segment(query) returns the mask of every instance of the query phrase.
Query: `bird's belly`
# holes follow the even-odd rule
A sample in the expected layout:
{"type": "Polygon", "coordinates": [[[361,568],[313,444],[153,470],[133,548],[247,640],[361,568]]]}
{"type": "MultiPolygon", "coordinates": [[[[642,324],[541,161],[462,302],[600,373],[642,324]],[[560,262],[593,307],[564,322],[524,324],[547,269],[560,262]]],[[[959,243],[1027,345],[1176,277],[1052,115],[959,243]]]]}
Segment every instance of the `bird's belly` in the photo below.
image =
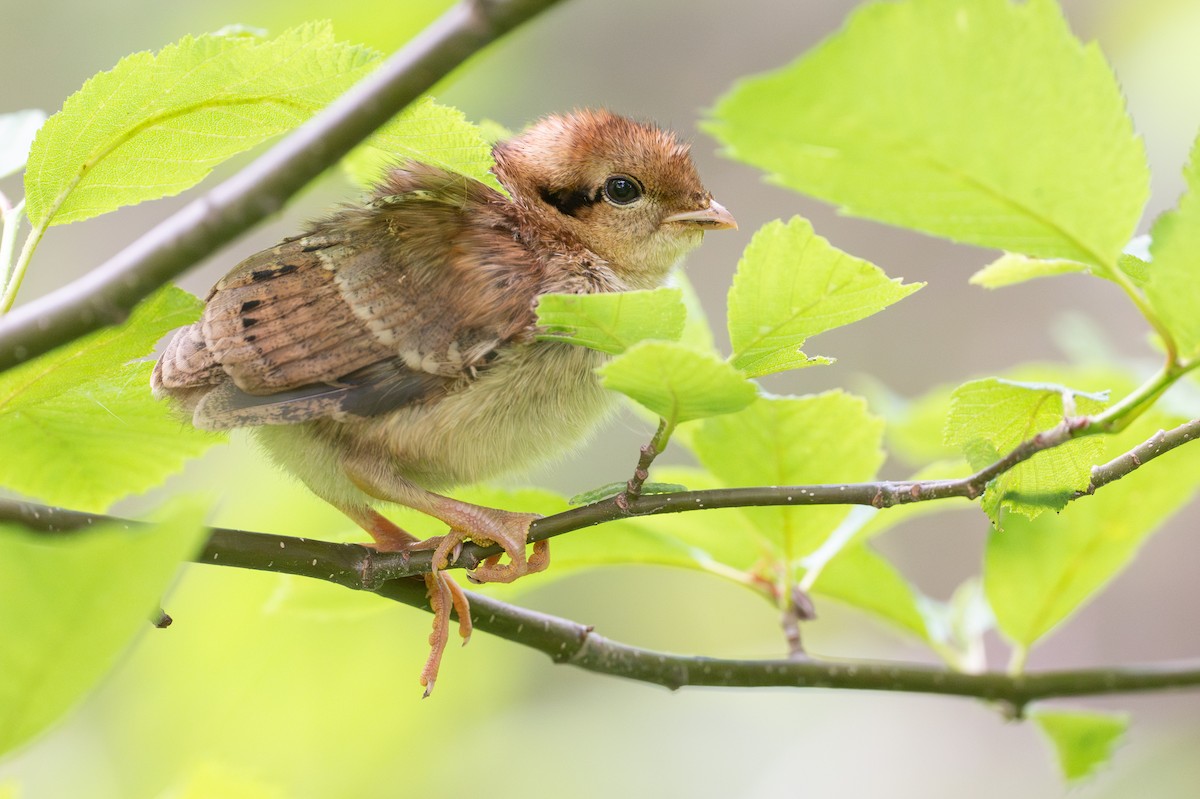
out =
{"type": "Polygon", "coordinates": [[[540,342],[510,350],[467,388],[427,405],[403,410],[363,422],[356,436],[363,443],[372,442],[403,476],[428,489],[480,481],[559,457],[583,441],[613,406],[613,395],[601,386],[594,370],[607,358],[603,353],[567,344],[540,342]]]}

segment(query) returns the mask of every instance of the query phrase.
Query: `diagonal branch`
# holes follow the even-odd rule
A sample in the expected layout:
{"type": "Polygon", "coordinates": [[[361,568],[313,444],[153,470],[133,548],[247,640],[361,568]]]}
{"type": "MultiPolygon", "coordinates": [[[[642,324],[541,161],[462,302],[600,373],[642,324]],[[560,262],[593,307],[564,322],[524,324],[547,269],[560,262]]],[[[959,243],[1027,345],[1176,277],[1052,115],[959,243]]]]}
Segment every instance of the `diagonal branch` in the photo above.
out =
{"type": "MultiPolygon", "coordinates": [[[[1039,452],[1068,441],[1081,427],[1077,419],[1067,421],[1022,443],[1004,457],[972,475],[955,480],[881,481],[861,483],[712,489],[640,496],[622,504],[620,495],[539,519],[530,527],[530,543],[627,517],[727,508],[766,506],[865,505],[881,508],[907,503],[979,496],[989,481],[1039,452]]],[[[252,568],[266,568],[292,573],[309,561],[321,563],[313,575],[357,588],[371,590],[388,581],[430,572],[431,552],[381,553],[359,544],[343,544],[271,534],[214,528],[208,546],[196,560],[252,568]]],[[[1200,418],[1159,433],[1107,464],[1094,467],[1091,484],[1072,498],[1079,499],[1133,472],[1148,461],[1200,437],[1200,418]]],[[[15,521],[46,532],[68,532],[103,522],[134,524],[138,522],[0,498],[0,521],[15,521]]],[[[472,569],[488,557],[503,553],[500,547],[466,543],[458,558],[446,567],[472,569]]]]}
{"type": "Polygon", "coordinates": [[[1092,494],[1098,489],[1124,476],[1153,459],[1175,448],[1200,437],[1200,418],[1185,423],[1169,431],[1160,431],[1143,443],[1105,464],[1094,466],[1089,487],[1075,496],[1092,494]]]}
{"type": "Polygon", "coordinates": [[[319,114],[234,176],[165,220],[108,261],[77,280],[0,318],[0,370],[6,369],[103,326],[121,322],[138,301],[218,248],[280,209],[286,201],[366,137],[481,48],[562,0],[463,0],[319,114]]]}
{"type": "MultiPolygon", "coordinates": [[[[1071,670],[1013,675],[997,672],[969,674],[932,666],[894,662],[827,662],[785,659],[741,660],[679,655],[638,648],[604,638],[585,625],[501,602],[484,595],[469,592],[473,625],[479,629],[544,653],[554,661],[587,670],[676,689],[685,686],[766,687],[809,687],[935,694],[977,698],[1006,704],[1018,715],[1029,702],[1047,698],[1182,689],[1200,686],[1200,661],[1122,667],[1071,670]]],[[[323,580],[357,590],[370,590],[382,597],[430,611],[423,581],[411,578],[382,581],[371,560],[376,554],[365,546],[215,529],[205,549],[194,558],[198,562],[291,574],[323,580]]],[[[85,528],[103,517],[7,501],[0,502],[0,518],[19,520],[48,533],[85,528]]]]}

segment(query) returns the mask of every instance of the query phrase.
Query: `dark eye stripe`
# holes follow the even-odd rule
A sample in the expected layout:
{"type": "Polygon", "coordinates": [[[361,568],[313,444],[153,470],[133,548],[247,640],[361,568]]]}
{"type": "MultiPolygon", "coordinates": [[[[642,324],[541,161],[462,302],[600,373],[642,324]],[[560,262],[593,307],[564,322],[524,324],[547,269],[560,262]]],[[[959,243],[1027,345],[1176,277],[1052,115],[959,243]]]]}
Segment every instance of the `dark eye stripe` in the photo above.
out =
{"type": "Polygon", "coordinates": [[[576,216],[581,209],[591,205],[600,199],[599,191],[593,196],[585,189],[551,191],[550,189],[542,188],[539,193],[543,201],[556,208],[559,212],[569,216],[576,216]]]}

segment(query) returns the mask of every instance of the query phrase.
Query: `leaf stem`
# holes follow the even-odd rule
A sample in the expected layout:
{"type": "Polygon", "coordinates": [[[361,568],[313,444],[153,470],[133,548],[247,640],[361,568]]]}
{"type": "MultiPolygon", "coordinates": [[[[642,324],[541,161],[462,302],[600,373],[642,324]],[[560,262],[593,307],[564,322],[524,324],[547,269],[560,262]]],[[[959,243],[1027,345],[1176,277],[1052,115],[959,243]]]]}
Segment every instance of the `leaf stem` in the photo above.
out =
{"type": "Polygon", "coordinates": [[[1176,365],[1178,360],[1178,346],[1171,332],[1161,320],[1142,292],[1137,288],[1126,274],[1118,265],[1105,263],[1107,276],[1123,290],[1161,339],[1166,355],[1167,368],[1176,365]]]}
{"type": "Polygon", "coordinates": [[[1025,670],[1029,653],[1028,647],[1024,644],[1019,643],[1013,645],[1007,669],[1007,674],[1015,678],[1023,674],[1025,670]]]}
{"type": "MultiPolygon", "coordinates": [[[[37,226],[30,231],[26,238],[16,262],[4,285],[3,292],[0,296],[0,316],[7,314],[13,305],[29,264],[36,249],[46,230],[46,226],[37,226]]],[[[6,224],[5,233],[7,234],[9,228],[6,224]]]]}
{"type": "Polygon", "coordinates": [[[1080,435],[1087,435],[1101,433],[1116,433],[1123,430],[1146,410],[1193,365],[1179,363],[1172,357],[1154,376],[1109,408],[1092,418],[1080,435]]]}

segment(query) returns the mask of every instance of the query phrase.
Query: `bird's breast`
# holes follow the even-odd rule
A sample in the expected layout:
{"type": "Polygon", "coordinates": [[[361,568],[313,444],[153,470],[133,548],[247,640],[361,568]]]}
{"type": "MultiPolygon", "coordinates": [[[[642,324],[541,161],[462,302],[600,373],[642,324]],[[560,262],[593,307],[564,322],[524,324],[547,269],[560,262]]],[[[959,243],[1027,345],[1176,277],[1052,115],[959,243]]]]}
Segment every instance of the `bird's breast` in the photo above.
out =
{"type": "Polygon", "coordinates": [[[360,443],[379,449],[404,476],[430,489],[476,482],[562,456],[586,439],[613,406],[613,396],[602,387],[594,370],[608,358],[603,353],[564,343],[538,342],[508,348],[471,384],[430,404],[402,410],[362,422],[355,435],[360,443]]]}

